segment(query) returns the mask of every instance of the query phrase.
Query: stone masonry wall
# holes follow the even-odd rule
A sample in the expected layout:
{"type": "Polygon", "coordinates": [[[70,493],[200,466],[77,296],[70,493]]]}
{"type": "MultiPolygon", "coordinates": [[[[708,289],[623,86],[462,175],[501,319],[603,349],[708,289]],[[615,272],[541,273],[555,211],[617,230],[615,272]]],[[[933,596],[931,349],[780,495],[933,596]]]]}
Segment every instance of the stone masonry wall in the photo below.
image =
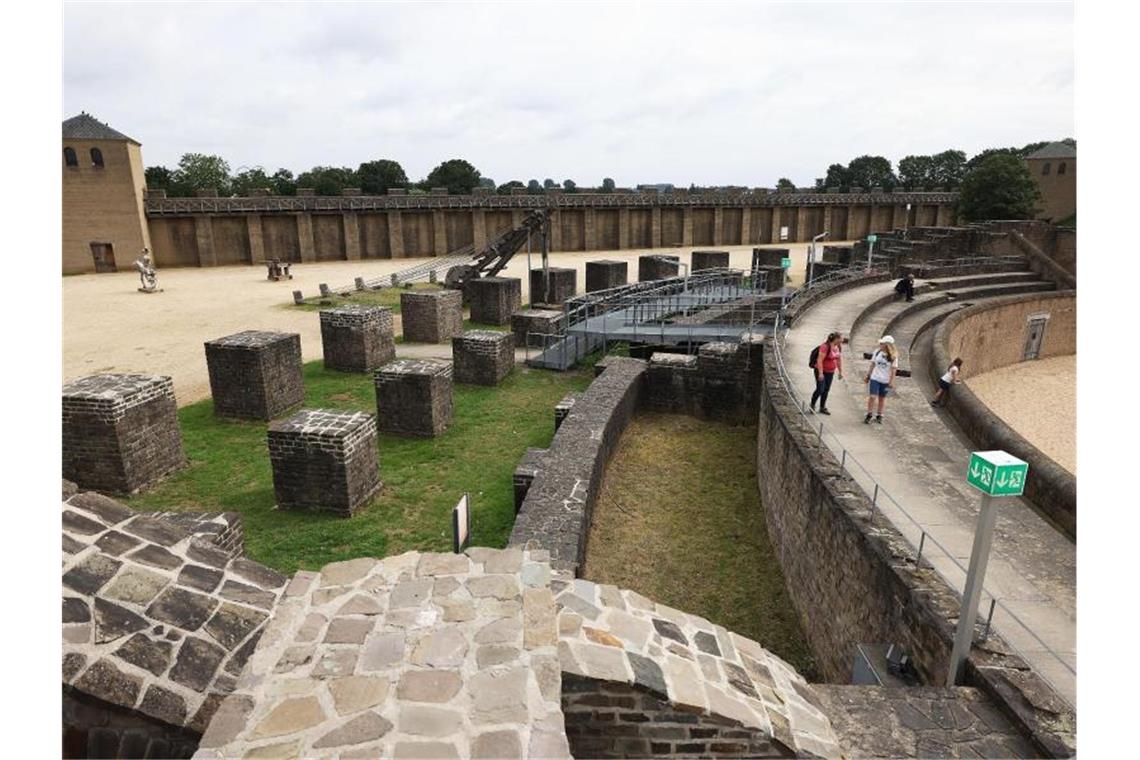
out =
{"type": "Polygon", "coordinates": [[[435,359],[398,359],[376,370],[374,376],[377,404],[377,424],[380,431],[393,434],[423,437],[434,437],[442,434],[451,421],[453,412],[453,367],[451,362],[435,359]]]}
{"type": "Polygon", "coordinates": [[[582,395],[559,427],[528,491],[512,531],[509,546],[531,546],[550,551],[552,567],[575,575],[585,555],[587,535],[593,508],[609,456],[637,407],[642,392],[646,363],[639,360],[617,357],[608,359],[607,367],[582,395]]]}
{"type": "Polygon", "coordinates": [[[678,276],[679,270],[679,256],[675,255],[656,254],[640,256],[638,260],[638,281],[643,282],[678,276]]]}
{"type": "Polygon", "coordinates": [[[204,538],[232,558],[240,557],[244,552],[244,530],[241,513],[237,512],[160,512],[153,515],[158,519],[168,521],[180,527],[190,534],[204,538]]]}
{"type": "MultiPolygon", "coordinates": [[[[767,529],[787,581],[787,586],[807,639],[828,681],[844,683],[850,679],[855,644],[872,642],[897,643],[909,655],[924,682],[939,683],[945,676],[960,604],[957,594],[930,567],[916,568],[916,552],[889,520],[872,507],[871,501],[798,414],[795,404],[780,382],[773,355],[765,351],[757,445],[757,480],[765,510],[767,529]]],[[[1042,752],[1051,757],[1068,757],[1075,749],[1075,715],[1042,679],[992,632],[986,643],[973,649],[966,664],[967,682],[985,690],[1042,752]]]]}
{"type": "Polygon", "coordinates": [[[112,374],[93,376],[74,381],[64,387],[62,401],[62,438],[63,476],[84,488],[119,493],[134,493],[147,487],[186,464],[177,416],[177,408],[171,378],[160,376],[112,374]]]}
{"type": "Polygon", "coordinates": [[[491,386],[497,385],[508,376],[514,364],[514,336],[510,333],[485,330],[470,330],[452,339],[455,382],[491,386]]]}
{"type": "Polygon", "coordinates": [[[245,331],[205,343],[209,378],[215,413],[220,416],[268,421],[304,401],[300,334],[261,331],[245,331]]]}
{"type": "Polygon", "coordinates": [[[457,290],[442,290],[438,291],[410,291],[401,293],[400,298],[403,336],[406,342],[445,343],[462,332],[462,292],[457,290]]]}
{"type": "Polygon", "coordinates": [[[717,342],[704,344],[697,355],[690,356],[677,354],[656,353],[651,356],[646,376],[645,406],[651,410],[688,414],[701,419],[715,420],[738,425],[751,425],[755,419],[758,409],[763,337],[757,336],[736,344],[717,342]]]}
{"type": "Polygon", "coordinates": [[[174,760],[192,757],[198,746],[201,734],[184,728],[176,728],[132,710],[127,710],[88,696],[69,687],[64,689],[62,702],[63,758],[160,758],[174,760]]]}
{"type": "Polygon", "coordinates": [[[388,308],[351,305],[319,312],[324,364],[326,368],[351,372],[368,372],[395,358],[395,349],[392,314],[388,308]]]}
{"type": "Polygon", "coordinates": [[[467,296],[470,301],[471,322],[500,326],[510,324],[512,314],[521,307],[521,279],[510,277],[488,277],[473,279],[467,283],[467,296]]]}

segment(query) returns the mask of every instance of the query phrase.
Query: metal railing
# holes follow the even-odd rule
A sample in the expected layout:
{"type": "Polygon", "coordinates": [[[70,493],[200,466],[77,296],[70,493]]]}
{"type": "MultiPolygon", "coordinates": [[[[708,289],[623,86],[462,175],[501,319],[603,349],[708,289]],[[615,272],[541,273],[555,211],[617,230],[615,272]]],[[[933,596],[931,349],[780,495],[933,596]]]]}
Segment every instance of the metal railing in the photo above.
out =
{"type": "MultiPolygon", "coordinates": [[[[795,389],[787,371],[782,352],[782,317],[778,314],[771,345],[781,384],[805,425],[815,431],[820,444],[826,442],[832,450],[840,452],[840,469],[851,477],[870,497],[872,510],[883,513],[883,505],[890,503],[920,535],[914,561],[916,570],[922,569],[924,550],[927,554],[927,565],[941,576],[954,593],[961,599],[961,592],[949,578],[930,561],[930,551],[939,550],[965,577],[967,570],[959,560],[917,521],[874,475],[844,444],[839,437],[825,428],[825,424],[817,418],[809,419],[807,413],[808,404],[795,389]],[[862,473],[872,490],[855,476],[855,469],[862,473]]],[[[989,596],[989,607],[981,642],[988,640],[995,609],[999,609],[1069,673],[1076,679],[1076,670],[992,592],[983,587],[983,595],[989,596]]],[[[1046,674],[1035,669],[1036,674],[1049,684],[1062,700],[1075,710],[1075,705],[1046,674]]],[[[1007,638],[1004,642],[1023,659],[1030,661],[1023,651],[1007,638]]]]}

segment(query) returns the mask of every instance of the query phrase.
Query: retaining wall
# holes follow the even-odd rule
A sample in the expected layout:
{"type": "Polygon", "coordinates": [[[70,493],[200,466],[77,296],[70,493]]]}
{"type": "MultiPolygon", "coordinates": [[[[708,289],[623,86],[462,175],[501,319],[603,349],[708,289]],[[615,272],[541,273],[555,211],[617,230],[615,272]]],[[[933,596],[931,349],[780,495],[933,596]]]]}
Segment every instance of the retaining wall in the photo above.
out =
{"type": "MultiPolygon", "coordinates": [[[[926,683],[939,683],[945,678],[960,604],[957,594],[931,568],[915,569],[915,552],[906,539],[876,510],[860,487],[842,471],[838,461],[799,415],[795,403],[781,383],[773,356],[765,351],[757,442],[757,476],[769,533],[807,640],[828,680],[849,682],[856,643],[896,643],[903,647],[926,683]]],[[[993,633],[984,647],[975,647],[966,663],[967,683],[985,690],[1042,752],[1052,757],[1068,757],[1075,751],[1075,713],[993,633]]]]}
{"type": "MultiPolygon", "coordinates": [[[[962,309],[948,316],[935,332],[928,371],[935,383],[955,357],[961,357],[969,377],[1020,362],[1025,345],[1028,318],[1038,314],[1050,314],[1040,349],[1039,359],[1076,353],[1076,292],[1070,291],[1012,296],[962,309]]],[[[1027,440],[996,414],[970,390],[968,380],[955,388],[947,410],[979,449],[1002,449],[1028,462],[1030,471],[1024,495],[1072,539],[1076,539],[1076,477],[1027,440]]]]}

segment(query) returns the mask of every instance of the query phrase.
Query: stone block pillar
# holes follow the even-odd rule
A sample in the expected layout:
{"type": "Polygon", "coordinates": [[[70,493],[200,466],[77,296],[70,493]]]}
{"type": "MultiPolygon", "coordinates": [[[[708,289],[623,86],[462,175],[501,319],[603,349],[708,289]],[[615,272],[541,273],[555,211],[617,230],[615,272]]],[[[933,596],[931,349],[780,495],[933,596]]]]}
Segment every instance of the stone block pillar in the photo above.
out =
{"type": "Polygon", "coordinates": [[[653,206],[651,210],[651,235],[650,248],[658,248],[662,247],[662,238],[663,234],[662,221],[662,212],[660,206],[653,206]]]}
{"type": "Polygon", "coordinates": [[[198,254],[198,262],[199,266],[207,267],[216,266],[217,262],[212,226],[212,218],[207,215],[194,216],[195,228],[195,236],[198,254]]]}
{"type": "Polygon", "coordinates": [[[626,249],[630,247],[630,215],[628,206],[621,206],[618,211],[618,249],[626,249]]]}
{"type": "Polygon", "coordinates": [[[462,294],[460,290],[444,290],[404,291],[400,297],[403,337],[406,342],[445,343],[462,332],[462,294]]]}
{"type": "Polygon", "coordinates": [[[706,269],[723,268],[729,268],[729,251],[719,251],[701,250],[699,251],[692,251],[690,270],[691,273],[706,269]]]}
{"type": "Polygon", "coordinates": [[[530,303],[535,304],[560,305],[576,294],[576,282],[577,270],[572,268],[548,267],[549,279],[544,291],[544,272],[540,267],[530,271],[530,303]]]}
{"type": "MultiPolygon", "coordinates": [[[[515,340],[516,346],[523,347],[528,345],[528,335],[554,335],[557,330],[557,322],[563,316],[563,311],[543,309],[528,309],[514,312],[511,318],[511,327],[515,340]]],[[[542,344],[537,338],[531,347],[538,347],[542,344]]]]}
{"type": "Polygon", "coordinates": [[[405,257],[404,239],[402,223],[402,216],[400,211],[390,211],[387,213],[388,225],[389,247],[390,258],[396,259],[405,257]]]}
{"type": "Polygon", "coordinates": [[[489,386],[498,385],[510,372],[514,364],[514,337],[512,333],[477,330],[470,330],[452,339],[452,348],[454,367],[454,380],[459,383],[489,386]]]}
{"type": "Polygon", "coordinates": [[[453,397],[452,363],[437,359],[398,359],[376,370],[374,377],[377,400],[377,423],[380,431],[398,435],[418,437],[435,437],[442,434],[452,419],[453,397]]]}
{"type": "Polygon", "coordinates": [[[349,372],[369,372],[395,359],[395,351],[392,311],[384,307],[353,305],[320,311],[320,321],[323,355],[325,368],[349,372]]]}
{"type": "Polygon", "coordinates": [[[471,280],[467,284],[467,294],[470,304],[471,322],[501,326],[510,324],[511,315],[521,307],[521,279],[505,277],[488,277],[471,280]]]}
{"type": "Polygon", "coordinates": [[[679,255],[650,254],[640,256],[638,260],[638,281],[643,282],[679,276],[679,255]]]}
{"type": "Polygon", "coordinates": [[[432,211],[433,237],[433,253],[437,256],[445,256],[449,250],[444,213],[441,209],[432,211]]]}
{"type": "Polygon", "coordinates": [[[693,243],[693,214],[692,207],[688,206],[684,206],[682,210],[682,237],[681,246],[691,246],[693,243]]]}
{"type": "Polygon", "coordinates": [[[300,338],[298,334],[261,331],[245,331],[205,343],[209,378],[215,414],[219,416],[261,420],[269,420],[292,407],[302,403],[304,398],[300,338]]]}
{"type": "Polygon", "coordinates": [[[486,246],[487,242],[485,210],[481,208],[472,209],[473,247],[477,252],[486,246]]]}
{"type": "Polygon", "coordinates": [[[350,517],[382,488],[379,469],[376,419],[369,413],[306,409],[285,420],[275,421],[269,425],[267,437],[277,506],[281,509],[294,509],[328,511],[343,517],[350,517]]]}
{"type": "Polygon", "coordinates": [[[62,394],[62,475],[84,489],[131,494],[147,487],[186,464],[177,416],[177,408],[171,378],[163,376],[132,374],[106,374],[86,377],[65,385],[62,394]]]}
{"type": "Polygon", "coordinates": [[[596,217],[595,209],[591,207],[586,207],[583,212],[583,238],[584,242],[583,247],[585,251],[597,250],[596,217]]]}
{"type": "Polygon", "coordinates": [[[587,293],[619,287],[628,284],[628,262],[612,260],[596,260],[586,262],[585,269],[586,291],[587,293]]]}
{"type": "Polygon", "coordinates": [[[247,231],[247,236],[249,241],[250,259],[250,263],[256,264],[265,261],[263,228],[260,214],[251,214],[246,217],[247,231]]]}
{"type": "Polygon", "coordinates": [[[306,212],[296,214],[296,219],[300,260],[303,262],[312,262],[316,260],[314,235],[311,214],[306,212]]]}
{"type": "Polygon", "coordinates": [[[345,260],[354,261],[361,259],[360,235],[357,213],[353,212],[346,212],[342,215],[344,230],[344,234],[345,260]]]}

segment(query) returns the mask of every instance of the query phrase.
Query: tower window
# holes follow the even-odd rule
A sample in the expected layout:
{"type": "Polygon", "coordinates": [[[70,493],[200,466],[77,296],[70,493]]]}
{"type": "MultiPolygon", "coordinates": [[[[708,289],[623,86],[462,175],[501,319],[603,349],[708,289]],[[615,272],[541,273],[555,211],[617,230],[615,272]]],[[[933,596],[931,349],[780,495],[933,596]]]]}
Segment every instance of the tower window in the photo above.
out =
{"type": "Polygon", "coordinates": [[[77,155],[74,149],[70,147],[65,147],[64,152],[65,164],[70,167],[78,167],[78,162],[77,155]]]}
{"type": "Polygon", "coordinates": [[[1066,173],[1066,169],[1067,167],[1066,162],[1061,162],[1058,167],[1057,174],[1062,175],[1066,173]]]}
{"type": "Polygon", "coordinates": [[[104,163],[103,156],[101,150],[98,148],[91,148],[90,153],[93,165],[98,168],[104,168],[104,163]]]}
{"type": "Polygon", "coordinates": [[[1051,162],[1045,162],[1043,166],[1042,175],[1046,176],[1050,174],[1051,166],[1051,162]]]}

